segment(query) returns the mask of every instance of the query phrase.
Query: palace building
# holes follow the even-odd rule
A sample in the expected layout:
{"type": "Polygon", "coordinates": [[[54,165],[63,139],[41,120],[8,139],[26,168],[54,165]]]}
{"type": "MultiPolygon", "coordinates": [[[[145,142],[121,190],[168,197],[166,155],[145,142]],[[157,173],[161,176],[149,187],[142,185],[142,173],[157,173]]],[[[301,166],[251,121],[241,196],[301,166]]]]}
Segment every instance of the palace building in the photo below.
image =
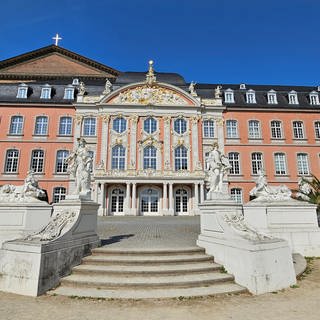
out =
{"type": "Polygon", "coordinates": [[[0,166],[0,184],[21,184],[29,169],[33,169],[41,187],[47,191],[50,203],[63,200],[67,192],[72,192],[75,183],[70,178],[65,160],[81,136],[85,139],[94,160],[92,185],[93,197],[100,205],[99,215],[194,215],[199,213],[198,204],[205,200],[205,158],[216,141],[219,145],[220,150],[227,155],[232,166],[228,179],[229,192],[235,201],[247,202],[259,169],[264,169],[271,185],[285,184],[290,188],[296,188],[300,176],[320,175],[320,114],[319,87],[235,84],[201,84],[187,83],[180,74],[155,72],[152,60],[143,72],[122,72],[55,45],[51,45],[0,62],[0,145],[1,149],[0,166]]]}

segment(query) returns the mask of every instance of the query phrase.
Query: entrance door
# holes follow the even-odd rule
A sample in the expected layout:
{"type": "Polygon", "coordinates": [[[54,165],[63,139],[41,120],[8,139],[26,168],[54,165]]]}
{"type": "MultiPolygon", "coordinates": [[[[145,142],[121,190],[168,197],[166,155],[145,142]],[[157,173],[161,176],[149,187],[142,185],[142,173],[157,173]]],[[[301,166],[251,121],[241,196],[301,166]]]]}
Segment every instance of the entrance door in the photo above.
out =
{"type": "Polygon", "coordinates": [[[156,190],[149,188],[151,189],[144,190],[141,194],[140,210],[142,215],[147,214],[157,214],[159,211],[159,192],[156,190]]]}
{"type": "Polygon", "coordinates": [[[177,215],[188,214],[188,192],[184,189],[177,189],[175,193],[175,214],[177,215]]]}
{"type": "Polygon", "coordinates": [[[114,214],[123,214],[124,208],[124,191],[118,188],[113,190],[111,196],[111,213],[114,214]]]}

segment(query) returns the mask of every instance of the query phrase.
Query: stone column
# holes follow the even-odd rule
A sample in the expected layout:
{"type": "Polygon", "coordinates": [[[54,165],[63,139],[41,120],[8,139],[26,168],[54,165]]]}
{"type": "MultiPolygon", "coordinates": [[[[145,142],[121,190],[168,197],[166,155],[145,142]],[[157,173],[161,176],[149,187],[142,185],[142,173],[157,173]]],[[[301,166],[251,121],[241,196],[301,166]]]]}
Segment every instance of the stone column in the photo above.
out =
{"type": "Polygon", "coordinates": [[[200,185],[200,203],[203,203],[204,201],[204,182],[201,182],[200,185]]]}
{"type": "Polygon", "coordinates": [[[130,182],[127,182],[126,187],[126,206],[127,214],[130,214],[131,205],[130,204],[131,197],[130,192],[130,182]]]}
{"type": "Polygon", "coordinates": [[[104,165],[104,169],[107,169],[107,160],[108,144],[108,140],[109,122],[109,115],[105,114],[103,114],[102,116],[101,114],[102,126],[101,135],[101,139],[100,158],[102,162],[103,160],[104,165]]]}
{"type": "Polygon", "coordinates": [[[77,139],[81,137],[81,129],[82,125],[83,117],[82,115],[76,115],[75,119],[74,128],[74,144],[76,147],[77,143],[77,139]]]}
{"type": "Polygon", "coordinates": [[[138,116],[133,116],[129,119],[131,119],[130,139],[130,156],[129,169],[135,170],[136,168],[136,143],[137,137],[136,139],[137,133],[137,128],[138,116]]]}
{"type": "Polygon", "coordinates": [[[198,206],[199,200],[199,185],[198,183],[194,183],[194,191],[193,212],[194,215],[199,214],[199,210],[198,206]]]}
{"type": "Polygon", "coordinates": [[[217,137],[220,151],[223,153],[224,153],[224,128],[223,124],[224,122],[222,118],[218,118],[214,120],[217,128],[217,137]]]}
{"type": "Polygon", "coordinates": [[[164,124],[164,146],[163,150],[164,150],[163,154],[164,164],[164,170],[167,171],[171,170],[171,163],[170,159],[171,147],[171,117],[169,116],[165,116],[164,118],[163,116],[164,124]]]}
{"type": "Polygon", "coordinates": [[[197,116],[195,116],[191,118],[192,130],[191,129],[192,139],[192,147],[193,167],[193,171],[195,171],[202,170],[200,161],[199,160],[199,155],[198,128],[198,120],[199,120],[197,116]]]}
{"type": "Polygon", "coordinates": [[[136,183],[133,183],[132,186],[132,199],[131,214],[133,215],[137,215],[136,202],[137,202],[136,195],[136,183]]]}
{"type": "Polygon", "coordinates": [[[168,213],[168,208],[167,203],[168,205],[167,189],[167,183],[165,183],[167,182],[163,183],[163,215],[167,215],[168,213]]]}
{"type": "Polygon", "coordinates": [[[168,215],[174,215],[174,206],[173,189],[173,183],[169,183],[169,206],[168,215]]]}
{"type": "MultiPolygon", "coordinates": [[[[101,216],[107,215],[106,204],[106,188],[105,183],[101,183],[99,197],[98,204],[99,202],[100,206],[98,210],[98,215],[101,216]]],[[[99,190],[97,190],[98,191],[99,193],[99,190]]]]}

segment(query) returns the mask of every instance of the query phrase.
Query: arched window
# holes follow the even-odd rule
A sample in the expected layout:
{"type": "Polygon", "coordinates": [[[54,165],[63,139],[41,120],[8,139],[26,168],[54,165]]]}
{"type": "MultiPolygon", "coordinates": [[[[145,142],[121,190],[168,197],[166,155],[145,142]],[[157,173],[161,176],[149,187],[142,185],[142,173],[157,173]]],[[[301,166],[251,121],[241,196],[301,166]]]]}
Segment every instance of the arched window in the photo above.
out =
{"type": "Polygon", "coordinates": [[[48,117],[46,116],[38,116],[37,118],[36,116],[35,129],[34,134],[37,135],[46,135],[48,131],[48,117]]]}
{"type": "Polygon", "coordinates": [[[240,174],[240,157],[239,153],[235,152],[230,152],[228,155],[229,161],[231,166],[230,170],[230,174],[240,174]]]}
{"type": "Polygon", "coordinates": [[[187,128],[187,124],[186,120],[185,120],[181,118],[174,120],[174,131],[179,134],[182,134],[186,132],[187,128]]]}
{"type": "Polygon", "coordinates": [[[144,131],[149,134],[154,133],[157,129],[157,122],[154,118],[151,117],[147,118],[144,122],[144,131]]]}
{"type": "Polygon", "coordinates": [[[203,123],[203,133],[205,138],[214,138],[214,121],[210,120],[205,120],[203,123]]]}
{"type": "Polygon", "coordinates": [[[274,139],[281,139],[283,138],[282,129],[282,122],[278,120],[274,120],[272,121],[271,122],[271,138],[274,139]]]}
{"type": "Polygon", "coordinates": [[[65,150],[59,150],[57,151],[56,166],[56,173],[67,173],[68,164],[67,164],[66,160],[69,155],[69,151],[65,150]]]}
{"type": "Polygon", "coordinates": [[[10,149],[6,152],[5,171],[7,173],[15,173],[19,170],[18,169],[19,151],[15,149],[10,149]]]}
{"type": "Polygon", "coordinates": [[[42,173],[44,168],[44,151],[42,150],[33,150],[32,153],[31,159],[31,163],[30,168],[36,173],[42,173]]]}
{"type": "Polygon", "coordinates": [[[117,145],[112,148],[112,166],[111,164],[112,169],[124,170],[125,168],[125,148],[121,145],[117,145]]]}
{"type": "Polygon", "coordinates": [[[231,199],[238,203],[242,203],[243,202],[242,195],[242,189],[238,188],[232,188],[230,191],[231,195],[231,199]]]}
{"type": "Polygon", "coordinates": [[[119,133],[121,133],[125,131],[126,129],[126,119],[125,119],[122,117],[118,117],[113,120],[113,130],[119,133]]]}
{"type": "Polygon", "coordinates": [[[60,118],[59,127],[59,135],[71,135],[72,133],[72,118],[70,117],[65,116],[60,118]]]}
{"type": "Polygon", "coordinates": [[[148,169],[150,168],[156,170],[157,150],[154,146],[148,146],[144,148],[143,163],[143,167],[144,169],[148,169]]]}
{"type": "Polygon", "coordinates": [[[20,135],[22,134],[23,124],[23,117],[21,116],[12,116],[10,126],[9,133],[13,135],[20,135]]]}
{"type": "Polygon", "coordinates": [[[62,187],[55,187],[53,190],[53,202],[55,203],[60,202],[60,201],[65,199],[66,195],[66,188],[62,187]]]}
{"type": "Polygon", "coordinates": [[[248,135],[250,139],[257,139],[261,138],[260,122],[257,120],[250,120],[248,123],[248,135]]]}
{"type": "Polygon", "coordinates": [[[175,169],[176,171],[181,170],[187,170],[188,168],[188,163],[187,148],[183,146],[180,146],[175,149],[175,169]]]}

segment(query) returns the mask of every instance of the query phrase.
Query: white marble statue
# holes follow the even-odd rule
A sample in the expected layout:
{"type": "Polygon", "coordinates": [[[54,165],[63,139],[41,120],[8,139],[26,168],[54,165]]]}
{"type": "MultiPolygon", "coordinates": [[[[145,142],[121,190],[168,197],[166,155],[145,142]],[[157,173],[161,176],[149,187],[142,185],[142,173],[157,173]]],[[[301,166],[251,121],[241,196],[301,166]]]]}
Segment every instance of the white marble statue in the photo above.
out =
{"type": "Polygon", "coordinates": [[[38,182],[34,176],[34,170],[29,170],[22,186],[18,186],[7,184],[0,187],[0,202],[30,202],[41,201],[38,199],[45,196],[45,192],[39,187],[38,182]]]}
{"type": "Polygon", "coordinates": [[[76,188],[74,194],[87,197],[91,194],[90,186],[91,182],[91,176],[92,158],[86,146],[86,141],[81,137],[78,141],[78,145],[74,151],[70,154],[66,160],[68,164],[68,171],[72,174],[75,179],[76,184],[76,188]]]}
{"type": "Polygon", "coordinates": [[[215,89],[215,99],[217,99],[221,98],[222,91],[221,93],[222,86],[218,85],[215,89]]]}
{"type": "Polygon", "coordinates": [[[265,175],[263,170],[259,170],[258,173],[259,175],[256,181],[256,185],[250,192],[250,196],[253,196],[257,198],[253,200],[255,201],[281,201],[290,200],[292,192],[291,191],[287,186],[283,185],[273,187],[269,186],[265,175]]]}
{"type": "Polygon", "coordinates": [[[310,199],[308,195],[311,191],[311,186],[301,177],[300,176],[298,183],[299,191],[301,192],[297,192],[296,197],[300,198],[306,201],[309,201],[310,199]]]}
{"type": "Polygon", "coordinates": [[[196,83],[192,81],[189,86],[189,88],[188,88],[191,95],[196,96],[197,96],[197,94],[195,90],[195,87],[196,83]]]}
{"type": "Polygon", "coordinates": [[[206,164],[207,186],[210,192],[217,192],[222,193],[224,192],[223,187],[223,180],[225,175],[231,167],[228,158],[220,152],[219,148],[217,143],[214,143],[213,148],[209,153],[208,157],[205,160],[206,164]]]}
{"type": "Polygon", "coordinates": [[[112,90],[111,91],[112,85],[112,83],[108,80],[110,79],[106,78],[105,87],[105,88],[103,92],[104,96],[105,95],[109,94],[112,90]]]}
{"type": "Polygon", "coordinates": [[[79,85],[79,95],[84,95],[86,90],[84,82],[81,81],[79,85]]]}

